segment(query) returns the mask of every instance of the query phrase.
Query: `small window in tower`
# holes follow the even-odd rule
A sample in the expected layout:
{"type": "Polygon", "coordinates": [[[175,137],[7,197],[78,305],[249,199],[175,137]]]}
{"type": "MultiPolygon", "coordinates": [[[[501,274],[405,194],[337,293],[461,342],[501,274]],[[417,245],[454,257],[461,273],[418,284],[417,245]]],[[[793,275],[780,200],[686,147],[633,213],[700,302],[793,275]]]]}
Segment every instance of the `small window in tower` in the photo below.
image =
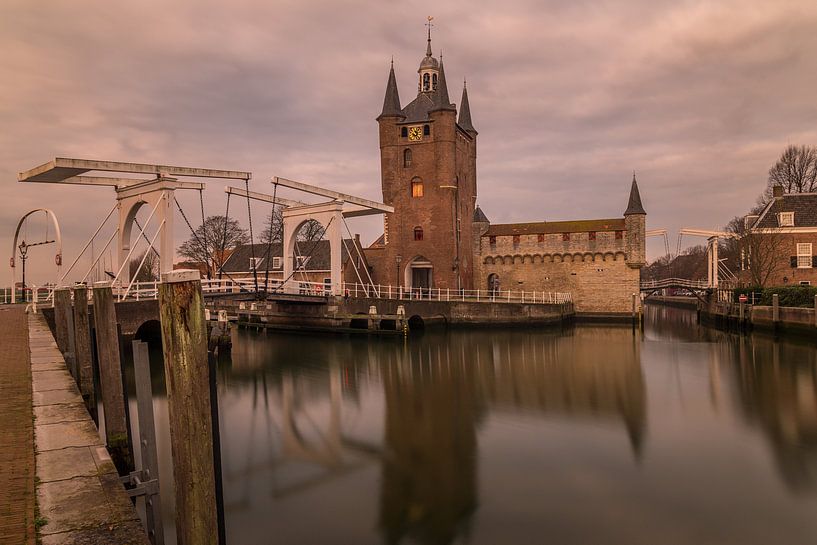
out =
{"type": "Polygon", "coordinates": [[[406,149],[404,150],[403,159],[403,166],[406,167],[410,167],[412,163],[412,153],[411,149],[406,149]]]}
{"type": "Polygon", "coordinates": [[[423,133],[425,136],[429,136],[430,134],[430,126],[427,124],[425,124],[423,129],[423,133]]]}
{"type": "Polygon", "coordinates": [[[419,226],[414,228],[414,240],[417,241],[423,241],[423,229],[419,226]]]}
{"type": "Polygon", "coordinates": [[[623,231],[619,230],[615,231],[615,239],[618,240],[622,240],[623,238],[623,231]]]}
{"type": "Polygon", "coordinates": [[[437,74],[433,74],[432,79],[433,86],[433,90],[437,90],[438,77],[437,74]]]}
{"type": "Polygon", "coordinates": [[[406,138],[408,135],[408,128],[404,126],[404,127],[401,128],[401,137],[406,138]]]}
{"type": "Polygon", "coordinates": [[[515,248],[519,246],[520,242],[520,236],[518,235],[513,235],[513,245],[515,248]]]}
{"type": "Polygon", "coordinates": [[[570,233],[563,233],[562,236],[562,240],[565,241],[570,241],[570,233]]]}
{"type": "Polygon", "coordinates": [[[596,232],[594,231],[590,231],[588,235],[589,240],[591,241],[595,241],[596,239],[596,232]]]}
{"type": "Polygon", "coordinates": [[[489,238],[489,244],[493,247],[495,247],[497,242],[497,237],[494,235],[490,235],[489,238]]]}
{"type": "Polygon", "coordinates": [[[416,198],[423,197],[424,193],[424,187],[423,182],[418,178],[414,178],[411,183],[412,197],[416,198]]]}
{"type": "Polygon", "coordinates": [[[423,91],[427,92],[428,91],[430,90],[430,78],[428,73],[424,73],[426,74],[423,74],[423,91]]]}
{"type": "Polygon", "coordinates": [[[543,243],[544,241],[544,234],[539,234],[538,233],[537,240],[539,243],[543,243]]]}

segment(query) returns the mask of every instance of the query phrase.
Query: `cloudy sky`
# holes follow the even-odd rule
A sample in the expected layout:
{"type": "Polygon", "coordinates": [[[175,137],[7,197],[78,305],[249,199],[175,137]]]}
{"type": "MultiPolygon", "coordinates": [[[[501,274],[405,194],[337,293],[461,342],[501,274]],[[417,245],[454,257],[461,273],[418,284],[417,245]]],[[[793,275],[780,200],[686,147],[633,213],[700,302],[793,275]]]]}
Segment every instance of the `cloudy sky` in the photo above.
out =
{"type": "MultiPolygon", "coordinates": [[[[137,2],[2,0],[0,12],[0,240],[3,255],[11,252],[13,229],[23,212],[41,205],[55,209],[63,229],[66,259],[70,261],[113,204],[112,189],[17,184],[17,173],[59,156],[208,167],[253,171],[252,190],[271,191],[269,177],[278,175],[376,199],[381,197],[376,117],[380,109],[392,55],[403,105],[416,95],[416,69],[425,51],[425,16],[434,15],[433,44],[435,55],[443,49],[451,98],[458,103],[463,79],[467,78],[474,124],[480,132],[478,167],[479,202],[492,222],[618,217],[624,210],[633,169],[637,170],[649,228],[669,228],[673,244],[679,227],[715,228],[747,210],[764,187],[768,170],[787,143],[817,145],[817,3],[812,0],[586,2],[581,0],[411,1],[141,0],[137,2]]],[[[206,192],[207,213],[224,214],[223,182],[213,181],[206,192]]],[[[377,222],[359,220],[351,227],[369,241],[379,234],[377,222]]],[[[180,199],[194,217],[198,197],[189,194],[180,199]]],[[[31,266],[41,269],[50,261],[41,250],[31,266]]],[[[650,241],[651,258],[662,253],[663,242],[650,241]]],[[[256,222],[269,211],[257,204],[252,211],[256,222]]],[[[188,233],[180,220],[175,235],[181,242],[188,233]]],[[[36,282],[54,274],[35,273],[36,282]]],[[[246,210],[236,216],[246,223],[246,210]]]]}

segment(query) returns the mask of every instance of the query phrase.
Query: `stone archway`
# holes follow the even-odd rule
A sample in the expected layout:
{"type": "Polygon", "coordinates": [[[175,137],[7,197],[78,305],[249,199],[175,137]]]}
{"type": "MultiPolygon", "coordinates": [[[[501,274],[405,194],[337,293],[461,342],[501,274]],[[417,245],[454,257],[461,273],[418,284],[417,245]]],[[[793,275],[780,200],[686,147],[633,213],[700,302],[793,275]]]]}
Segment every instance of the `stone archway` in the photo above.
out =
{"type": "MultiPolygon", "coordinates": [[[[130,282],[130,272],[127,264],[139,239],[131,246],[131,237],[137,212],[143,206],[150,206],[151,212],[148,223],[156,219],[154,224],[160,226],[159,258],[160,262],[160,272],[164,273],[172,271],[175,252],[173,237],[174,227],[174,217],[173,202],[175,198],[172,184],[177,181],[172,178],[160,178],[154,188],[144,192],[140,191],[138,185],[117,190],[119,217],[117,237],[118,276],[125,284],[130,282]]],[[[141,227],[147,230],[147,223],[141,227]]]]}
{"type": "Polygon", "coordinates": [[[496,294],[500,289],[500,280],[499,275],[495,273],[490,273],[487,279],[487,290],[492,294],[496,294]]]}
{"type": "Polygon", "coordinates": [[[434,284],[433,271],[433,265],[428,259],[423,256],[417,256],[410,260],[404,269],[404,285],[411,288],[428,289],[432,288],[434,284]]]}
{"type": "MultiPolygon", "coordinates": [[[[284,233],[283,232],[284,264],[283,277],[285,281],[291,280],[294,275],[296,254],[295,249],[297,234],[304,223],[310,220],[320,223],[325,228],[324,237],[330,241],[330,263],[331,295],[341,295],[342,273],[341,265],[342,235],[341,226],[343,222],[343,202],[335,201],[334,202],[285,208],[282,213],[284,233]]],[[[284,285],[284,291],[297,293],[298,289],[295,284],[284,285]]]]}

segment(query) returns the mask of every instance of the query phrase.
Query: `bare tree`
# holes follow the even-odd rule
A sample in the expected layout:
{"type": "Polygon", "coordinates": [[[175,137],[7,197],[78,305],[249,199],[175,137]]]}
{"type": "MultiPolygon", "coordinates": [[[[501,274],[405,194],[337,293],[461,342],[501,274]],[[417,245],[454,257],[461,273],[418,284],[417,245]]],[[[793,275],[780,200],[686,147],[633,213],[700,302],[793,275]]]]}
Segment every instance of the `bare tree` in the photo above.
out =
{"type": "Polygon", "coordinates": [[[212,278],[220,270],[230,251],[238,245],[249,243],[248,231],[241,227],[237,220],[227,219],[225,228],[225,216],[214,215],[206,218],[205,222],[196,229],[194,234],[178,248],[179,255],[206,265],[207,277],[212,278]]]}
{"type": "Polygon", "coordinates": [[[145,251],[130,260],[129,267],[130,278],[138,282],[152,282],[159,279],[159,256],[155,250],[151,248],[146,256],[145,251]],[[139,266],[144,257],[144,262],[140,268],[139,266]]]}
{"type": "Polygon", "coordinates": [[[762,232],[748,231],[740,240],[742,256],[743,268],[747,273],[752,286],[766,287],[775,276],[790,266],[790,257],[782,251],[785,240],[785,235],[774,232],[762,232]]]}
{"type": "MultiPolygon", "coordinates": [[[[273,211],[267,218],[265,228],[262,235],[262,242],[267,245],[270,242],[281,242],[283,239],[283,220],[281,208],[275,207],[273,211]]],[[[297,235],[297,239],[299,242],[321,240],[323,237],[325,229],[321,224],[314,220],[307,220],[301,227],[297,235]]]]}
{"type": "Polygon", "coordinates": [[[773,167],[769,170],[768,184],[762,198],[767,203],[772,195],[772,186],[781,185],[786,193],[808,193],[817,191],[817,147],[811,146],[799,146],[789,145],[784,151],[773,167]]]}

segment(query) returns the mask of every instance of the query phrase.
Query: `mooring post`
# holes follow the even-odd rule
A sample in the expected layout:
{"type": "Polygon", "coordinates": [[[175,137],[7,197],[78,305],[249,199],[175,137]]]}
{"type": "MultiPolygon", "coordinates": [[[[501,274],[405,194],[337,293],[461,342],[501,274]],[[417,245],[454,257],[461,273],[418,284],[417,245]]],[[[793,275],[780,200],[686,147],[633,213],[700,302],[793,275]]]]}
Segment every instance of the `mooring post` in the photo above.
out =
{"type": "Polygon", "coordinates": [[[204,307],[199,271],[178,270],[162,274],[162,283],[159,287],[158,294],[167,391],[169,420],[175,485],[176,527],[178,542],[184,545],[218,545],[217,508],[215,494],[215,479],[206,330],[204,322],[204,307]]]}
{"type": "Polygon", "coordinates": [[[79,388],[88,410],[95,422],[98,422],[92,362],[88,307],[87,288],[83,285],[78,285],[73,288],[74,303],[73,312],[74,330],[75,364],[79,388]]]}
{"type": "Polygon", "coordinates": [[[814,324],[816,328],[817,326],[817,295],[815,295],[814,298],[814,324]]]}
{"type": "Polygon", "coordinates": [[[69,370],[76,380],[76,373],[73,364],[73,330],[72,326],[73,322],[71,318],[72,311],[71,304],[71,294],[68,288],[59,288],[54,290],[54,315],[56,335],[56,341],[69,370]]]}
{"type": "Polygon", "coordinates": [[[164,545],[164,534],[161,513],[160,491],[158,458],[156,444],[152,392],[148,344],[140,341],[132,341],[140,443],[142,476],[148,490],[145,496],[145,506],[148,535],[152,545],[164,545]]]}
{"type": "Polygon", "coordinates": [[[129,448],[128,429],[125,407],[116,314],[110,282],[104,281],[95,283],[93,289],[94,322],[96,333],[95,337],[98,361],[102,403],[104,415],[106,442],[114,463],[121,475],[127,475],[133,467],[133,458],[129,448]]]}
{"type": "Polygon", "coordinates": [[[776,328],[779,321],[779,294],[773,294],[772,297],[773,316],[772,318],[776,328]]]}

